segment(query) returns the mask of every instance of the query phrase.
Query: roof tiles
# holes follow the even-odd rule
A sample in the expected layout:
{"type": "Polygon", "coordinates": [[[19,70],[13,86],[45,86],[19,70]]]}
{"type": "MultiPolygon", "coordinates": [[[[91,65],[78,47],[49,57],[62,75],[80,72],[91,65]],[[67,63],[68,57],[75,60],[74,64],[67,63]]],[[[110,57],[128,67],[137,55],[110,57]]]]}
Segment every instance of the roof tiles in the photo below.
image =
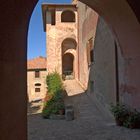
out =
{"type": "Polygon", "coordinates": [[[27,61],[27,67],[28,71],[30,69],[46,69],[47,65],[47,61],[45,57],[40,56],[38,57],[27,61]]]}

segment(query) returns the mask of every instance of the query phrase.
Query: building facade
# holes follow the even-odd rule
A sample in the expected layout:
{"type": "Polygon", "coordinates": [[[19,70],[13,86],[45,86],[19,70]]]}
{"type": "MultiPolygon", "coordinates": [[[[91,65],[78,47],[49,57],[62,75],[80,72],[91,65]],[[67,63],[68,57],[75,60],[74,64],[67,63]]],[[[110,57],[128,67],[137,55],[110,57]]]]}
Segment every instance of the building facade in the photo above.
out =
{"type": "Polygon", "coordinates": [[[46,64],[47,63],[46,58],[42,57],[38,57],[27,61],[28,66],[26,67],[28,67],[27,72],[27,81],[28,87],[27,85],[28,91],[28,100],[29,102],[39,100],[45,99],[44,98],[46,94],[47,89],[46,86],[46,77],[47,73],[46,64]]]}

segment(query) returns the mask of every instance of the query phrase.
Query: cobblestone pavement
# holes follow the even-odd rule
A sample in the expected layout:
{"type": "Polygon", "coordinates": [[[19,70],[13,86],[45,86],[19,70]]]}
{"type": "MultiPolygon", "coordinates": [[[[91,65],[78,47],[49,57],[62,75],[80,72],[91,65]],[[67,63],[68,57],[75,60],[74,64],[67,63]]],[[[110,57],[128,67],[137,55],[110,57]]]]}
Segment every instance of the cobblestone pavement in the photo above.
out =
{"type": "Polygon", "coordinates": [[[75,113],[75,119],[74,121],[56,120],[50,120],[42,119],[41,115],[39,114],[29,115],[28,118],[28,140],[140,140],[140,130],[132,130],[125,128],[116,126],[112,118],[106,120],[101,114],[94,104],[90,99],[85,93],[80,93],[82,94],[74,94],[69,97],[69,102],[72,101],[70,102],[74,105],[75,113]]]}

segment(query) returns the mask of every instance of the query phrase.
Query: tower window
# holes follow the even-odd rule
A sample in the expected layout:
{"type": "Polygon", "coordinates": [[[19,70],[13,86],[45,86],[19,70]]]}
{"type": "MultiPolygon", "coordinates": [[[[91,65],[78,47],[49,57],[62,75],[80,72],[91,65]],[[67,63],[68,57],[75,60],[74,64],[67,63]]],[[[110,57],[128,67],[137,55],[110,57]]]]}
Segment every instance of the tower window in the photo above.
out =
{"type": "Polygon", "coordinates": [[[75,22],[75,13],[73,11],[67,10],[68,11],[64,11],[61,16],[61,22],[75,22]]]}

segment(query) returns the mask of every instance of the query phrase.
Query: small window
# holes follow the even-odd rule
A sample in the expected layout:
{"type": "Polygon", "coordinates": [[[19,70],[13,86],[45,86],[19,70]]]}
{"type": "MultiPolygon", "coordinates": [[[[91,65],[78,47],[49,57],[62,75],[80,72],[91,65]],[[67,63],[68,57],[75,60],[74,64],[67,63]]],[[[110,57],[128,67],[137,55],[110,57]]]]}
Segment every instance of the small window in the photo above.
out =
{"type": "Polygon", "coordinates": [[[94,56],[93,43],[93,38],[92,38],[88,41],[87,46],[87,60],[89,66],[93,61],[94,63],[94,56]]]}
{"type": "Polygon", "coordinates": [[[94,52],[93,54],[94,51],[92,50],[94,49],[90,50],[90,58],[91,64],[94,60],[93,58],[94,52]]]}
{"type": "Polygon", "coordinates": [[[39,78],[40,76],[40,71],[35,71],[35,78],[39,78]]]}
{"type": "Polygon", "coordinates": [[[35,92],[40,92],[40,88],[35,88],[35,92]]]}
{"type": "Polygon", "coordinates": [[[75,22],[75,13],[73,11],[67,10],[68,11],[64,11],[61,16],[61,22],[75,22]]]}

